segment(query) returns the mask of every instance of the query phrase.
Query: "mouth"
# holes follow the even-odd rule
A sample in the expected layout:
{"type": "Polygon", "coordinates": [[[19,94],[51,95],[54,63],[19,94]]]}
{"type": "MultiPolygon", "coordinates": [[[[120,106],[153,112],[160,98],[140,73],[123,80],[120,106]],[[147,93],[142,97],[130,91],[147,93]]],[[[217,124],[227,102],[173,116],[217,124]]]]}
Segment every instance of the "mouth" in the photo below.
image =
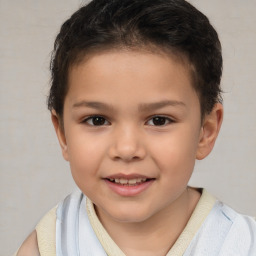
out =
{"type": "Polygon", "coordinates": [[[106,178],[106,180],[115,184],[126,186],[135,186],[140,185],[146,182],[148,182],[154,179],[150,178],[143,178],[139,177],[141,178],[133,178],[129,179],[125,178],[106,178]]]}
{"type": "Polygon", "coordinates": [[[122,173],[110,176],[104,178],[105,181],[107,186],[114,192],[120,196],[129,197],[131,197],[136,196],[149,189],[152,185],[156,179],[154,178],[148,177],[141,175],[137,174],[133,174],[127,175],[122,173]]]}

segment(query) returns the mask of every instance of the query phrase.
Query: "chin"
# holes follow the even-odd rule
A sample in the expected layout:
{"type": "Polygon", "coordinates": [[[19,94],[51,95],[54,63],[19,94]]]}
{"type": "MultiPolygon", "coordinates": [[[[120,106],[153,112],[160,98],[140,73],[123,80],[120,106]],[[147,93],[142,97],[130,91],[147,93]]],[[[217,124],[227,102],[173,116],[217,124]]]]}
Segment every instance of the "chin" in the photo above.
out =
{"type": "Polygon", "coordinates": [[[126,223],[138,223],[146,221],[149,217],[150,218],[149,212],[145,209],[136,209],[132,208],[134,209],[121,209],[123,210],[118,209],[117,208],[118,212],[114,212],[111,214],[112,218],[119,222],[126,223]]]}

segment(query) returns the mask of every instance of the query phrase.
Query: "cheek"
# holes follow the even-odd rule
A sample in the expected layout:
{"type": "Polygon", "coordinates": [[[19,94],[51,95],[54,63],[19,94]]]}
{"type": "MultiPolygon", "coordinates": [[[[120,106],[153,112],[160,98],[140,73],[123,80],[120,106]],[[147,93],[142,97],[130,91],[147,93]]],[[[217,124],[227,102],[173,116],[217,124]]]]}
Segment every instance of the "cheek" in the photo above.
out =
{"type": "Polygon", "coordinates": [[[70,165],[72,174],[74,179],[77,183],[82,181],[86,182],[93,178],[93,177],[97,177],[100,167],[104,157],[105,153],[104,143],[102,141],[94,140],[92,136],[73,136],[67,139],[68,151],[70,165]]]}
{"type": "Polygon", "coordinates": [[[162,170],[172,174],[182,176],[183,174],[186,175],[191,172],[192,172],[194,165],[196,157],[197,145],[197,137],[198,135],[196,131],[190,127],[186,127],[182,129],[178,129],[163,137],[154,143],[154,152],[155,160],[160,166],[162,170]]]}
{"type": "Polygon", "coordinates": [[[196,146],[193,140],[187,136],[180,137],[179,140],[176,136],[169,140],[165,140],[164,145],[159,156],[157,160],[157,164],[160,170],[160,179],[165,195],[172,195],[172,198],[177,198],[182,192],[186,188],[193,171],[195,163],[196,146]]]}

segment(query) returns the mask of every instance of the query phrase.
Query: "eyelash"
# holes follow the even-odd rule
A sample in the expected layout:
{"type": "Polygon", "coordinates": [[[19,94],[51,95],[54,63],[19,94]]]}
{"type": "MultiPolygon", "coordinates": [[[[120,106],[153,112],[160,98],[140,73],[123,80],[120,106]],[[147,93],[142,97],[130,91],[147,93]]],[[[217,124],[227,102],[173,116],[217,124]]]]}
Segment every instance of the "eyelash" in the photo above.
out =
{"type": "Polygon", "coordinates": [[[85,123],[90,126],[102,126],[107,124],[96,125],[92,123],[94,121],[92,120],[98,118],[102,119],[101,121],[105,120],[104,121],[104,123],[107,121],[109,125],[111,123],[108,121],[107,120],[105,117],[98,115],[92,115],[94,116],[90,116],[82,121],[82,123],[85,123]],[[91,119],[91,123],[89,122],[91,119]]]}
{"type": "Polygon", "coordinates": [[[160,121],[164,121],[164,124],[158,125],[151,124],[153,125],[150,126],[161,126],[159,127],[165,126],[169,124],[174,123],[174,120],[168,117],[159,115],[154,115],[156,116],[152,116],[147,122],[148,123],[149,121],[153,121],[153,119],[160,119],[160,121]]]}
{"type": "MultiPolygon", "coordinates": [[[[111,124],[104,116],[96,115],[92,115],[94,116],[90,116],[82,121],[82,123],[85,123],[90,126],[103,126],[111,124]],[[101,121],[99,125],[93,123],[93,118],[94,119],[101,119],[97,121],[101,121]],[[104,124],[106,123],[107,121],[107,124],[104,124]],[[103,122],[104,120],[104,123],[102,123],[103,122]]],[[[161,126],[159,127],[165,126],[169,124],[174,123],[174,120],[168,117],[159,115],[154,115],[156,116],[152,116],[146,123],[148,123],[154,119],[160,119],[157,121],[164,121],[164,124],[156,125],[154,123],[149,125],[152,126],[161,126]]],[[[95,121],[97,120],[94,120],[95,121]]]]}

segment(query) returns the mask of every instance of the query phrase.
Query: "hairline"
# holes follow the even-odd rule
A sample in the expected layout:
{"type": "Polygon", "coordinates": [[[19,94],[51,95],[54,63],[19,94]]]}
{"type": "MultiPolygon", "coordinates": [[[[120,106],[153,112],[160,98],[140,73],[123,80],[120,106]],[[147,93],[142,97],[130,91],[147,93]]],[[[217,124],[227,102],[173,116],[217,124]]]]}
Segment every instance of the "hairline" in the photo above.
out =
{"type": "MultiPolygon", "coordinates": [[[[69,63],[67,69],[66,90],[66,94],[64,98],[64,101],[67,94],[69,90],[69,75],[72,69],[82,64],[87,62],[87,61],[95,56],[100,55],[105,53],[126,52],[133,52],[154,54],[170,58],[175,61],[184,66],[185,69],[189,71],[191,86],[195,91],[199,99],[200,104],[201,120],[205,116],[206,112],[202,107],[202,102],[201,95],[200,91],[196,87],[196,83],[198,83],[198,77],[195,65],[190,61],[188,56],[182,51],[175,47],[166,46],[162,46],[152,43],[147,44],[139,45],[140,44],[128,46],[123,44],[101,45],[97,47],[92,47],[91,49],[85,48],[87,49],[82,49],[75,54],[72,59],[69,63]]],[[[64,102],[63,103],[63,111],[64,109],[64,102]]]]}

